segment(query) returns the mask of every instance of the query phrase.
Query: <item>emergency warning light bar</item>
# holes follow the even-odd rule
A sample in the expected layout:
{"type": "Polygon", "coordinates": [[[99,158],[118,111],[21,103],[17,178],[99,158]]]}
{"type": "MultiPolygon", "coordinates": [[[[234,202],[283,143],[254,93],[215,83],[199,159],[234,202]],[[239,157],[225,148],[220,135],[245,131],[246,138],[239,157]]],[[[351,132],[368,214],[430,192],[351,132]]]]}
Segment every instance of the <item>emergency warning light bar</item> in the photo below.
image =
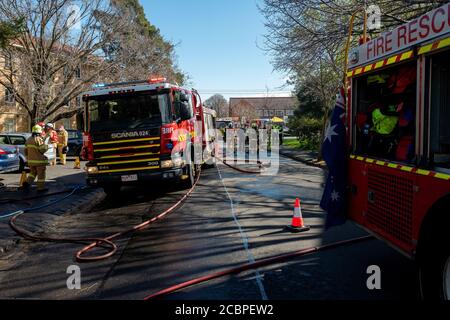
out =
{"type": "Polygon", "coordinates": [[[98,83],[93,85],[92,88],[95,89],[104,89],[110,87],[130,86],[134,85],[147,84],[151,84],[162,83],[166,82],[166,78],[162,77],[152,77],[147,80],[143,80],[131,81],[124,82],[108,83],[109,84],[102,83],[98,83]]]}

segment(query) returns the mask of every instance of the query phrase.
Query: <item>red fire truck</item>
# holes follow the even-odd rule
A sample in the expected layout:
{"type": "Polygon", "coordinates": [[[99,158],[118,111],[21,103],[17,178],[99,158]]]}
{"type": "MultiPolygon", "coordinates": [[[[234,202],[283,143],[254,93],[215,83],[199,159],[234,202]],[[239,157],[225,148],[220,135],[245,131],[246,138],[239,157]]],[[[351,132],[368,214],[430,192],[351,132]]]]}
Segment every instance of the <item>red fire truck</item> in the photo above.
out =
{"type": "Polygon", "coordinates": [[[118,194],[122,185],[140,184],[155,180],[180,181],[186,187],[191,187],[202,163],[208,160],[214,154],[214,130],[215,112],[202,106],[201,99],[197,91],[185,89],[169,83],[163,78],[152,78],[148,80],[121,83],[99,84],[93,86],[92,90],[82,95],[85,104],[82,158],[88,161],[86,168],[88,185],[103,187],[107,194],[118,194]]]}
{"type": "Polygon", "coordinates": [[[445,5],[362,44],[349,52],[349,92],[347,106],[349,161],[349,215],[354,221],[418,262],[421,292],[425,298],[450,299],[450,3],[445,5]]]}

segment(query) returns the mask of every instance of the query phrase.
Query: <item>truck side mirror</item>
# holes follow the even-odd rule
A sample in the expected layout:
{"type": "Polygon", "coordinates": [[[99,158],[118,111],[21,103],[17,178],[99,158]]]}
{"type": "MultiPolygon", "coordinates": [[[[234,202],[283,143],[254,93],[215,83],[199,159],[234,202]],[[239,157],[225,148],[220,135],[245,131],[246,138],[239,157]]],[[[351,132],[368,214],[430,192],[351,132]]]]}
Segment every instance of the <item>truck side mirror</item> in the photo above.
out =
{"type": "Polygon", "coordinates": [[[177,102],[178,108],[177,107],[180,120],[182,121],[191,119],[193,116],[193,112],[188,103],[184,102],[177,102]]]}
{"type": "Polygon", "coordinates": [[[181,95],[180,93],[180,101],[183,102],[189,102],[189,96],[186,94],[182,93],[181,95]]]}

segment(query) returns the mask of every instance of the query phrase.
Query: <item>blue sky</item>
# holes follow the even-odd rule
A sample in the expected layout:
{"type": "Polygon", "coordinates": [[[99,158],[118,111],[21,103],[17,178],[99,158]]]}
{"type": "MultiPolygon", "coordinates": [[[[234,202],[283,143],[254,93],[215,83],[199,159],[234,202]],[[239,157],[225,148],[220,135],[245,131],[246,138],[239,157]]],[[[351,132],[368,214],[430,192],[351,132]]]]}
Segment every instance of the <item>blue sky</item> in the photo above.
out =
{"type": "MultiPolygon", "coordinates": [[[[264,23],[256,5],[259,0],[151,0],[140,0],[151,23],[158,27],[165,38],[177,44],[176,51],[180,68],[189,74],[193,86],[200,91],[204,100],[214,93],[222,93],[227,99],[231,96],[255,96],[255,92],[265,92],[268,87],[271,95],[279,95],[280,87],[285,84],[285,75],[273,71],[269,57],[257,45],[263,46],[264,23]]],[[[283,88],[282,91],[289,91],[290,88],[283,88]]]]}

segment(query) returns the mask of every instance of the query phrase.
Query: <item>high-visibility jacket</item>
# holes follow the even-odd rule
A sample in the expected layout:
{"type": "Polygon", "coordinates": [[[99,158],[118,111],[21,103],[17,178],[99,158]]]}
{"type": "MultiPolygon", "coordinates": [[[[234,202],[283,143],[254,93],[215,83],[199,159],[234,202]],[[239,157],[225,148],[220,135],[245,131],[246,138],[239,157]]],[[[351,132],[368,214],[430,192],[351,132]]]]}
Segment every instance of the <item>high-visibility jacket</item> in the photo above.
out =
{"type": "Polygon", "coordinates": [[[31,136],[26,140],[25,147],[25,154],[29,166],[44,166],[48,164],[48,159],[44,154],[48,149],[48,145],[44,143],[44,140],[39,136],[31,136]]]}
{"type": "Polygon", "coordinates": [[[372,113],[373,129],[376,133],[383,134],[391,134],[394,130],[399,120],[399,117],[397,116],[384,115],[379,108],[376,108],[372,113]]]}
{"type": "Polygon", "coordinates": [[[67,146],[68,144],[68,133],[67,131],[63,129],[58,131],[58,144],[63,146],[67,146]]]}

